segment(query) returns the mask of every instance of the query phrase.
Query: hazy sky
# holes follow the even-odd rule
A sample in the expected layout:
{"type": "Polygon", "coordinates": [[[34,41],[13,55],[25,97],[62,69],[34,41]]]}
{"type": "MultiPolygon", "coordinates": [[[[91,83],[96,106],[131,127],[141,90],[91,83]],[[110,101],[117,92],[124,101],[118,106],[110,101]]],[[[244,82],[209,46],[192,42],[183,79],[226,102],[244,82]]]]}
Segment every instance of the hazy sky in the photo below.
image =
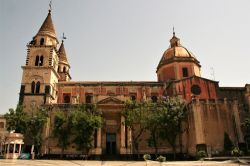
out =
{"type": "MultiPolygon", "coordinates": [[[[123,80],[130,81],[156,81],[156,68],[163,53],[169,46],[169,40],[172,36],[172,27],[175,27],[176,34],[181,40],[182,45],[191,51],[201,63],[202,67],[202,76],[209,79],[213,79],[211,67],[214,69],[215,80],[219,81],[220,86],[243,86],[250,81],[250,0],[244,0],[124,0],[53,0],[52,9],[52,16],[58,39],[61,40],[62,33],[65,32],[67,39],[65,43],[66,50],[71,67],[70,72],[73,80],[90,81],[100,80],[101,81],[123,80]]],[[[0,0],[0,53],[1,57],[0,64],[0,114],[7,112],[9,108],[14,108],[18,101],[22,72],[21,66],[25,64],[26,56],[26,45],[38,31],[47,15],[49,6],[49,0],[0,0]]]]}

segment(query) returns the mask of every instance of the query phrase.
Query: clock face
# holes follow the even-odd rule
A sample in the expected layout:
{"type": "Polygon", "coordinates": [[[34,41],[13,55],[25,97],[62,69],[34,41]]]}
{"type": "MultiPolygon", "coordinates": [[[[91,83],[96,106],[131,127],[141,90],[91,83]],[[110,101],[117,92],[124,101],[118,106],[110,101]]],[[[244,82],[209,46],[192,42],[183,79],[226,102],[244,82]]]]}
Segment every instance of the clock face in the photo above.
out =
{"type": "Polygon", "coordinates": [[[200,95],[201,91],[201,89],[199,85],[192,85],[191,90],[191,92],[195,95],[200,95]]]}

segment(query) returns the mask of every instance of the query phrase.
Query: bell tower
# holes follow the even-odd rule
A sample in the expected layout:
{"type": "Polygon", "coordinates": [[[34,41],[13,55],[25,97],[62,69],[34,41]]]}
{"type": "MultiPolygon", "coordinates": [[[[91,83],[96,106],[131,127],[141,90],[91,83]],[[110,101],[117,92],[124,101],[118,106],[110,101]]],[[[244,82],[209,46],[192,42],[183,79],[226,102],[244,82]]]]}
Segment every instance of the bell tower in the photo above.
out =
{"type": "MultiPolygon", "coordinates": [[[[70,81],[71,79],[71,77],[69,73],[70,66],[68,61],[64,45],[64,40],[62,40],[62,42],[58,51],[59,62],[58,71],[59,76],[60,74],[59,82],[64,81],[70,81]]],[[[65,38],[63,33],[63,39],[66,39],[66,36],[65,38]]]]}
{"type": "Polygon", "coordinates": [[[53,103],[57,101],[57,89],[56,85],[60,76],[57,72],[58,68],[59,59],[57,53],[57,46],[58,42],[55,31],[54,26],[52,21],[51,10],[49,10],[48,14],[37,34],[34,36],[32,41],[27,44],[27,52],[26,65],[22,66],[23,72],[20,93],[19,99],[19,103],[24,105],[27,109],[36,106],[40,106],[38,105],[53,103]]]}

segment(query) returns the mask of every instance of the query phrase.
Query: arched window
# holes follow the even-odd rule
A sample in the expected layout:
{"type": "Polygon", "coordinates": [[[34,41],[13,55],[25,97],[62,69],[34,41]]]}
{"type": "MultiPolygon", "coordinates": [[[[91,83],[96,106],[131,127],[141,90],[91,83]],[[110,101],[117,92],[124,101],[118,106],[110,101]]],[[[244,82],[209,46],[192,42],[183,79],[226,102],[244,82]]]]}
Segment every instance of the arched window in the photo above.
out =
{"type": "Polygon", "coordinates": [[[60,68],[58,65],[57,72],[59,72],[60,68]]]}
{"type": "Polygon", "coordinates": [[[40,59],[39,66],[43,66],[43,61],[44,57],[42,56],[40,56],[40,59]]]}
{"type": "Polygon", "coordinates": [[[35,82],[33,81],[31,85],[31,93],[34,94],[35,92],[35,82]]]}
{"type": "Polygon", "coordinates": [[[63,72],[66,72],[66,67],[64,65],[63,70],[63,72]]]}
{"type": "Polygon", "coordinates": [[[35,66],[38,66],[39,62],[39,56],[37,54],[35,61],[35,66]]]}
{"type": "Polygon", "coordinates": [[[36,84],[36,93],[40,93],[40,83],[39,80],[36,84]]]}
{"type": "Polygon", "coordinates": [[[64,98],[64,103],[70,103],[70,96],[69,95],[65,95],[64,98]]]}
{"type": "Polygon", "coordinates": [[[40,45],[44,45],[44,38],[41,38],[40,41],[40,45]]]}

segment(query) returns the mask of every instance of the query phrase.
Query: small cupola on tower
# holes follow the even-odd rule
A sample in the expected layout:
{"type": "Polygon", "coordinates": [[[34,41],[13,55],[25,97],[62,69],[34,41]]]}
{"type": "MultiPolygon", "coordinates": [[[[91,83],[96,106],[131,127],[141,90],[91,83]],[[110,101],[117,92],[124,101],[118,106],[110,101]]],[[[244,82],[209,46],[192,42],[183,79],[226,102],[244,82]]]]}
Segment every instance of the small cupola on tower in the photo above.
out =
{"type": "Polygon", "coordinates": [[[180,39],[175,36],[175,32],[173,30],[173,36],[170,40],[170,44],[171,48],[176,47],[177,47],[181,46],[180,41],[180,39]]]}
{"type": "Polygon", "coordinates": [[[38,32],[33,38],[33,40],[29,43],[36,46],[54,46],[56,49],[57,43],[58,45],[58,41],[56,35],[56,34],[53,23],[51,13],[51,9],[50,9],[46,18],[43,23],[38,32]]]}
{"type": "MultiPolygon", "coordinates": [[[[67,58],[67,57],[64,45],[64,40],[62,40],[62,42],[58,51],[59,63],[58,69],[58,73],[60,76],[59,81],[67,81],[71,80],[71,77],[69,73],[70,66],[68,61],[67,58]]],[[[64,36],[63,38],[65,38],[64,36]]]]}
{"type": "Polygon", "coordinates": [[[170,46],[164,53],[157,67],[157,71],[156,71],[158,79],[158,81],[178,80],[188,77],[194,76],[200,76],[200,67],[201,67],[200,63],[192,53],[187,49],[181,45],[180,40],[177,36],[176,38],[175,32],[173,30],[173,36],[170,40],[170,46]]]}

